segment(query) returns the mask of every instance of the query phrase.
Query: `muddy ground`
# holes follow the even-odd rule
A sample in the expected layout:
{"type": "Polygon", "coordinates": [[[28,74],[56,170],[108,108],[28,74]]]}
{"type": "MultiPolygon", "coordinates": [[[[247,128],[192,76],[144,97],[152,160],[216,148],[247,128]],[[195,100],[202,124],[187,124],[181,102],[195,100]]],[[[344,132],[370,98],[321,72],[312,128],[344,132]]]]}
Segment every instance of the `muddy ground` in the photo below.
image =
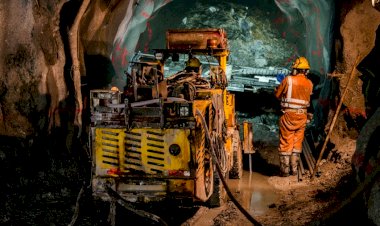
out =
{"type": "MultiPolygon", "coordinates": [[[[331,160],[322,162],[320,176],[311,181],[308,173],[302,176],[302,181],[298,182],[296,176],[283,178],[276,175],[278,169],[273,165],[263,165],[264,160],[260,155],[260,150],[253,156],[254,176],[252,182],[253,190],[258,189],[257,184],[265,184],[269,189],[264,197],[273,197],[260,203],[261,207],[252,205],[252,197],[244,191],[246,184],[236,186],[237,180],[229,180],[232,192],[255,219],[264,225],[368,225],[365,209],[361,208],[361,195],[354,196],[355,185],[351,172],[351,156],[355,149],[355,140],[347,137],[341,139],[334,149],[338,152],[344,151],[344,154],[335,154],[331,160]],[[265,170],[259,168],[263,166],[265,170]]],[[[0,225],[69,225],[76,208],[77,195],[86,178],[78,176],[77,170],[81,168],[78,164],[80,160],[66,156],[55,156],[56,161],[47,163],[48,157],[44,158],[33,152],[28,156],[24,156],[23,150],[27,149],[29,144],[21,140],[8,138],[2,142],[1,160],[12,157],[18,167],[14,168],[5,162],[1,163],[2,174],[1,199],[0,225]],[[16,156],[9,156],[9,150],[13,150],[16,156]],[[70,171],[66,168],[70,164],[70,171]]],[[[225,206],[211,209],[205,206],[198,206],[178,208],[169,203],[162,206],[150,206],[146,209],[159,215],[170,225],[252,225],[238,210],[230,200],[225,206]]],[[[86,191],[79,201],[79,215],[75,225],[107,225],[108,206],[92,200],[89,188],[84,190],[86,191]]],[[[119,208],[117,218],[122,225],[157,225],[146,219],[140,218],[119,208]]],[[[269,158],[275,158],[275,147],[268,147],[261,150],[269,158]]],[[[246,163],[244,176],[249,175],[246,163]]]]}
{"type": "MultiPolygon", "coordinates": [[[[254,196],[244,196],[242,191],[233,187],[234,196],[244,205],[246,199],[250,200],[250,205],[245,206],[252,216],[263,225],[372,225],[367,219],[366,212],[361,201],[361,194],[357,194],[356,186],[352,175],[351,164],[351,157],[355,149],[356,141],[348,137],[338,140],[334,150],[336,153],[328,161],[323,160],[320,169],[320,174],[311,181],[308,170],[299,182],[297,176],[281,177],[274,175],[267,175],[260,174],[274,188],[270,190],[276,198],[266,202],[266,208],[255,210],[255,206],[251,206],[254,201],[254,196]],[[345,153],[336,154],[343,151],[345,153]]],[[[239,211],[230,200],[226,206],[220,209],[218,214],[214,214],[215,210],[206,209],[200,210],[204,213],[200,216],[196,216],[184,223],[183,225],[253,225],[239,211]],[[215,216],[210,220],[213,215],[215,216]]],[[[262,183],[253,181],[253,187],[255,187],[254,183],[262,183]]],[[[275,173],[276,169],[272,172],[268,171],[270,173],[275,173]]],[[[246,170],[244,174],[250,174],[246,170]]],[[[266,154],[271,151],[265,150],[266,154]]],[[[234,184],[231,180],[229,184],[234,184]]]]}
{"type": "MultiPolygon", "coordinates": [[[[366,219],[365,210],[360,207],[361,199],[360,195],[356,196],[353,193],[356,187],[351,172],[351,157],[355,149],[355,140],[347,138],[341,140],[339,145],[336,146],[336,150],[344,150],[345,152],[337,160],[327,161],[323,161],[320,168],[321,174],[311,181],[309,171],[304,175],[299,183],[296,176],[285,177],[271,176],[266,177],[268,181],[274,188],[277,198],[274,202],[269,204],[267,210],[262,214],[251,213],[262,225],[366,225],[371,225],[366,219]]],[[[251,225],[239,211],[229,202],[229,208],[221,212],[214,220],[215,225],[251,225]]]]}

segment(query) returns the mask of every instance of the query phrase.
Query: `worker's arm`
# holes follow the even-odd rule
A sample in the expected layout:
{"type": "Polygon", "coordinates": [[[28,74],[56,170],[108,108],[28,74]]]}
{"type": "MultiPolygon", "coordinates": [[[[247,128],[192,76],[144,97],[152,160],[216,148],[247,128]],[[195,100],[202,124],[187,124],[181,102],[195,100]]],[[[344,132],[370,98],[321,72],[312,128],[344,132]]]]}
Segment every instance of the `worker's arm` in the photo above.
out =
{"type": "Polygon", "coordinates": [[[313,87],[313,83],[309,80],[310,92],[310,101],[309,101],[310,103],[307,109],[307,123],[310,123],[312,121],[314,113],[314,108],[312,102],[311,96],[312,96],[313,87]]]}
{"type": "Polygon", "coordinates": [[[276,97],[276,98],[280,100],[284,91],[286,86],[287,86],[287,80],[288,80],[286,76],[282,81],[279,86],[277,86],[274,92],[274,94],[276,97]]]}
{"type": "Polygon", "coordinates": [[[307,109],[309,113],[313,113],[312,114],[314,113],[314,109],[312,105],[312,101],[313,89],[313,82],[312,84],[311,80],[308,79],[307,82],[308,80],[308,84],[307,84],[309,88],[310,92],[310,98],[309,103],[310,103],[307,109]]]}

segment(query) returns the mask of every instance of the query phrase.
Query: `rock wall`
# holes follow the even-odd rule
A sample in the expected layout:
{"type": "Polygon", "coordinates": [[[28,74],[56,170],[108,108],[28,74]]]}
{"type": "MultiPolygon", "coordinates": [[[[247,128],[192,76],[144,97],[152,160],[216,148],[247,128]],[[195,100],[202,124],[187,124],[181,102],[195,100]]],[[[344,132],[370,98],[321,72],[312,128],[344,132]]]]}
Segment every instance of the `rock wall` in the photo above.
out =
{"type": "Polygon", "coordinates": [[[44,1],[40,3],[37,1],[30,1],[16,0],[14,1],[1,1],[0,6],[0,85],[0,135],[4,135],[20,137],[25,137],[39,130],[48,129],[49,125],[58,124],[53,117],[59,113],[56,110],[59,103],[65,99],[66,91],[66,87],[63,81],[63,67],[65,59],[63,49],[58,32],[59,12],[61,6],[64,1],[44,1]],[[50,122],[48,115],[50,115],[50,122]]]}
{"type": "MultiPolygon", "coordinates": [[[[0,46],[2,50],[0,56],[0,135],[6,135],[23,137],[58,126],[62,126],[62,114],[67,114],[70,119],[73,83],[70,76],[71,64],[67,48],[68,42],[68,31],[74,20],[81,1],[30,1],[16,0],[14,1],[1,1],[0,6],[0,46]]],[[[118,0],[104,1],[91,1],[80,25],[80,52],[82,79],[87,80],[90,88],[99,88],[95,84],[108,84],[112,79],[112,64],[111,53],[114,47],[114,38],[121,23],[135,2],[118,0]]],[[[369,53],[374,46],[376,29],[380,23],[380,13],[373,8],[370,1],[358,0],[337,2],[337,22],[338,26],[335,44],[336,74],[343,74],[340,80],[340,89],[344,88],[356,58],[360,54],[362,59],[369,53]]],[[[344,102],[353,117],[360,115],[365,116],[364,98],[362,92],[362,82],[359,78],[360,73],[356,71],[355,76],[344,102]]]]}
{"type": "MultiPolygon", "coordinates": [[[[54,128],[61,127],[67,128],[73,119],[76,110],[74,100],[75,91],[72,64],[69,46],[70,30],[73,24],[82,1],[51,0],[41,1],[34,1],[14,0],[14,1],[0,1],[0,63],[0,135],[23,137],[49,132],[54,128]]],[[[119,25],[125,16],[128,7],[133,6],[135,2],[116,0],[107,1],[99,0],[91,2],[86,10],[79,27],[78,57],[80,61],[80,69],[83,81],[87,75],[86,68],[90,68],[90,80],[110,82],[105,78],[108,73],[101,73],[107,68],[112,68],[110,57],[112,52],[114,38],[119,25]],[[97,62],[94,58],[101,59],[101,63],[97,62]]]]}
{"type": "MultiPolygon", "coordinates": [[[[337,20],[338,25],[340,25],[337,31],[335,44],[336,52],[336,74],[342,74],[340,80],[340,89],[342,93],[346,85],[353,67],[357,58],[359,57],[359,63],[374,48],[376,35],[376,31],[380,23],[380,12],[373,8],[369,0],[353,0],[349,1],[340,1],[337,4],[337,10],[339,10],[337,20]]],[[[359,71],[355,70],[354,77],[349,86],[349,88],[343,103],[348,108],[350,116],[354,118],[360,116],[366,118],[365,104],[362,87],[363,82],[361,81],[359,71]]]]}

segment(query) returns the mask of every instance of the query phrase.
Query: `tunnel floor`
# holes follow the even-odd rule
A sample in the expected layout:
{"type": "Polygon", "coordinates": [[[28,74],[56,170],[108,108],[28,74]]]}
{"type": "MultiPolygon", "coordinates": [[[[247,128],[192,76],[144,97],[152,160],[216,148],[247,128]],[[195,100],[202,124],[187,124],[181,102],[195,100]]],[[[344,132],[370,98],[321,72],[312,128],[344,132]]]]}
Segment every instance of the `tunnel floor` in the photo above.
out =
{"type": "MultiPolygon", "coordinates": [[[[353,179],[351,175],[350,154],[338,160],[332,161],[324,161],[321,167],[321,175],[310,182],[310,176],[307,172],[299,183],[296,176],[285,177],[278,177],[278,170],[274,163],[270,164],[264,159],[272,159],[277,149],[273,146],[261,146],[252,157],[253,173],[248,173],[247,156],[244,156],[244,174],[241,180],[227,180],[234,195],[255,219],[263,225],[336,225],[371,224],[366,221],[367,217],[359,196],[352,195],[355,188],[353,179]],[[348,203],[344,207],[341,203],[348,203]]],[[[87,168],[83,165],[79,165],[77,160],[62,156],[47,156],[31,154],[27,154],[25,141],[8,137],[2,138],[1,147],[1,156],[3,160],[7,157],[8,161],[1,165],[2,174],[1,197],[4,202],[0,202],[0,225],[69,225],[76,208],[77,195],[86,178],[78,177],[78,170],[87,168]],[[15,153],[15,156],[5,156],[4,153],[15,153]],[[41,161],[45,163],[38,165],[34,164],[41,161]]],[[[217,208],[210,208],[198,205],[180,208],[169,203],[161,204],[157,206],[146,206],[147,210],[160,216],[170,225],[252,225],[238,210],[230,200],[224,206],[217,208]]],[[[76,225],[107,225],[108,205],[94,201],[91,197],[90,187],[85,187],[85,192],[79,201],[79,213],[76,225]]],[[[154,225],[151,221],[134,216],[119,208],[118,215],[121,225],[137,225],[154,225]]],[[[346,153],[353,153],[355,149],[355,141],[347,137],[342,139],[338,149],[346,150],[346,153]]]]}

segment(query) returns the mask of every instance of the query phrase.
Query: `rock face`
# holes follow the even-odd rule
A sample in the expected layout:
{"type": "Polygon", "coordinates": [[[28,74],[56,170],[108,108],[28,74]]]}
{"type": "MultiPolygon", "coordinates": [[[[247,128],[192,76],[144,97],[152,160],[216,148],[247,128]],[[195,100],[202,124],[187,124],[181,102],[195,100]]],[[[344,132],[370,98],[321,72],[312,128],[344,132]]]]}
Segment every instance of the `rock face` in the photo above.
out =
{"type": "MultiPolygon", "coordinates": [[[[23,136],[31,135],[37,130],[47,130],[55,126],[62,126],[61,114],[72,110],[73,81],[70,77],[71,61],[68,49],[68,32],[81,5],[76,1],[45,1],[27,1],[17,0],[0,3],[0,45],[2,49],[0,56],[0,117],[4,123],[0,123],[0,134],[23,136]]],[[[219,26],[226,29],[231,40],[230,45],[235,50],[231,56],[231,62],[241,65],[258,66],[284,65],[293,50],[286,47],[289,45],[271,25],[270,17],[256,10],[237,4],[213,1],[209,2],[199,1],[199,3],[191,3],[189,10],[176,17],[178,26],[183,27],[219,26]]],[[[114,74],[113,63],[110,55],[114,47],[114,38],[128,8],[134,5],[129,1],[112,0],[114,1],[92,1],[83,16],[80,26],[80,46],[79,57],[81,61],[80,70],[92,87],[110,83],[114,74]]],[[[341,13],[340,41],[336,41],[337,71],[344,74],[340,83],[344,85],[348,74],[358,53],[366,56],[374,46],[375,32],[380,21],[380,14],[366,1],[359,0],[346,3],[338,3],[337,7],[341,13]]],[[[364,103],[360,80],[356,77],[344,104],[352,111],[363,115],[364,103]]],[[[152,21],[151,26],[159,26],[152,21]]],[[[116,57],[123,57],[122,52],[116,57]]]]}
{"type": "Polygon", "coordinates": [[[380,175],[379,177],[380,167],[379,163],[380,161],[380,144],[379,140],[380,134],[380,107],[377,110],[369,120],[363,128],[358,138],[357,143],[356,150],[354,154],[352,159],[352,163],[356,176],[358,183],[361,183],[364,187],[367,194],[364,196],[368,211],[368,216],[376,225],[380,225],[380,194],[379,190],[380,186],[380,175]]]}
{"type": "MultiPolygon", "coordinates": [[[[83,1],[77,0],[35,0],[31,1],[21,0],[0,1],[0,136],[6,140],[10,140],[8,147],[0,150],[0,166],[8,172],[16,161],[8,157],[21,155],[26,147],[33,144],[32,138],[24,144],[20,138],[42,135],[56,127],[66,128],[62,136],[73,136],[71,129],[75,112],[75,87],[72,75],[72,70],[80,70],[84,94],[91,88],[102,88],[111,82],[115,73],[113,61],[119,61],[123,64],[127,51],[114,45],[114,39],[120,26],[128,26],[137,0],[92,0],[84,13],[79,25],[78,57],[81,64],[73,68],[69,47],[70,31],[83,1]],[[118,50],[112,59],[111,52],[118,50]]],[[[247,65],[260,67],[276,65],[286,66],[287,58],[294,53],[286,47],[290,45],[271,26],[272,22],[277,23],[282,21],[270,21],[266,15],[245,6],[224,1],[188,0],[173,0],[185,5],[180,9],[188,8],[184,12],[175,8],[160,23],[175,24],[181,27],[222,27],[226,29],[231,40],[230,47],[236,50],[231,56],[231,62],[244,66],[247,65]]],[[[369,54],[375,45],[375,33],[380,23],[380,13],[372,7],[369,0],[352,0],[348,1],[335,1],[338,15],[335,45],[335,55],[331,57],[336,61],[336,74],[343,74],[340,79],[340,89],[344,89],[351,70],[358,55],[361,60],[369,54]]],[[[374,113],[360,133],[353,162],[360,184],[370,179],[373,183],[368,192],[367,200],[368,215],[378,226],[380,217],[379,176],[375,180],[372,173],[378,171],[379,155],[379,133],[380,111],[374,113]]],[[[355,70],[355,79],[350,85],[348,94],[344,102],[352,118],[360,116],[366,117],[361,76],[359,72],[355,70]]],[[[260,128],[261,134],[257,134],[263,142],[276,143],[277,133],[275,126],[269,126],[265,121],[273,122],[273,118],[269,115],[254,119],[255,126],[260,128]]],[[[155,37],[151,33],[159,24],[151,20],[145,25],[148,31],[145,35],[153,44],[156,40],[164,38],[164,32],[155,37]]],[[[19,174],[10,173],[10,179],[19,178],[19,174]]],[[[29,154],[25,154],[25,163],[30,161],[29,154]]],[[[141,41],[137,46],[148,49],[141,41]]],[[[159,2],[155,1],[141,0],[140,3],[159,2]]],[[[0,202],[0,208],[5,209],[1,206],[8,203],[0,202]]],[[[42,174],[41,182],[47,181],[42,174]]],[[[15,171],[20,171],[22,166],[15,171]]],[[[153,46],[159,48],[164,46],[153,46]]]]}
{"type": "Polygon", "coordinates": [[[110,57],[112,51],[114,37],[121,21],[124,17],[130,1],[91,1],[79,25],[78,57],[80,61],[80,65],[73,68],[70,50],[70,44],[71,28],[81,5],[81,1],[55,1],[51,0],[43,1],[31,1],[16,0],[0,2],[0,46],[2,50],[0,56],[0,135],[23,137],[48,132],[53,128],[58,127],[67,128],[72,122],[76,112],[75,97],[78,91],[75,87],[73,75],[73,70],[80,70],[83,80],[85,80],[86,72],[86,67],[90,68],[89,72],[91,79],[101,84],[109,83],[110,79],[106,80],[113,65],[104,62],[111,62],[110,57]],[[97,69],[102,68],[102,71],[91,70],[95,65],[97,69]],[[98,74],[103,71],[108,73],[98,74]],[[98,59],[102,59],[100,65],[98,59]]]}
{"type": "Polygon", "coordinates": [[[380,12],[371,6],[370,1],[350,1],[342,4],[342,8],[347,9],[342,11],[341,16],[341,24],[340,29],[341,39],[337,41],[336,45],[337,61],[337,70],[343,72],[344,76],[340,79],[340,87],[342,91],[345,88],[349,75],[350,70],[355,66],[354,63],[358,56],[360,64],[356,66],[359,71],[355,70],[354,78],[352,82],[349,86],[349,90],[343,104],[347,107],[349,115],[353,119],[361,117],[365,118],[370,117],[363,127],[360,131],[357,141],[356,150],[353,156],[352,161],[353,168],[358,182],[365,190],[364,201],[366,205],[368,217],[375,225],[380,225],[380,194],[379,189],[380,185],[379,172],[380,145],[378,138],[380,135],[380,111],[378,102],[379,78],[379,73],[376,66],[380,55],[378,50],[379,38],[375,36],[379,34],[380,12]]]}
{"type": "Polygon", "coordinates": [[[286,40],[281,38],[281,34],[271,26],[271,21],[261,11],[249,8],[245,6],[237,4],[223,2],[213,5],[200,3],[190,10],[187,15],[182,21],[181,27],[190,28],[213,27],[223,27],[227,32],[229,40],[230,49],[234,50],[231,53],[229,62],[234,65],[256,67],[280,66],[284,66],[288,57],[292,55],[292,50],[288,48],[289,44],[286,40]]]}
{"type": "MultiPolygon", "coordinates": [[[[340,87],[342,91],[345,88],[351,71],[354,66],[356,58],[359,57],[359,62],[367,56],[374,47],[376,35],[376,31],[380,23],[380,12],[373,8],[370,1],[356,0],[358,1],[347,1],[337,3],[337,8],[340,9],[340,15],[338,24],[341,24],[338,31],[337,29],[337,37],[335,45],[336,53],[336,72],[344,74],[343,75],[340,80],[340,87]]],[[[355,70],[354,78],[349,86],[349,90],[343,104],[348,107],[351,117],[361,116],[366,117],[365,104],[362,87],[363,82],[360,78],[360,73],[355,70]]]]}
{"type": "MultiPolygon", "coordinates": [[[[1,116],[0,134],[4,135],[19,136],[25,136],[33,132],[35,125],[37,128],[39,120],[44,121],[44,116],[47,112],[47,83],[46,76],[48,73],[47,66],[48,62],[44,58],[44,52],[40,46],[43,37],[43,33],[48,34],[53,33],[52,26],[48,23],[48,19],[52,19],[55,13],[53,10],[49,12],[41,13],[37,19],[33,9],[34,5],[30,2],[20,1],[15,1],[4,1],[0,3],[0,45],[1,49],[0,58],[0,100],[1,116]],[[44,17],[45,23],[38,19],[44,17]],[[40,22],[40,24],[35,27],[36,22],[40,22]]],[[[46,59],[50,60],[49,64],[53,65],[58,61],[48,56],[58,55],[59,46],[55,45],[53,49],[48,47],[52,42],[44,43],[46,59]]],[[[50,40],[54,42],[52,36],[50,40]]]]}
{"type": "MultiPolygon", "coordinates": [[[[284,39],[278,29],[274,29],[272,18],[260,10],[240,4],[226,1],[200,1],[189,3],[182,0],[175,0],[160,12],[151,22],[154,31],[153,36],[162,36],[155,40],[149,40],[146,33],[143,35],[141,41],[149,44],[155,47],[164,48],[164,42],[162,39],[165,35],[164,30],[170,28],[198,28],[217,27],[224,28],[227,33],[231,51],[229,63],[238,66],[263,67],[275,66],[278,67],[285,67],[288,63],[288,58],[294,54],[291,44],[284,39]],[[163,14],[167,9],[174,19],[169,23],[161,23],[168,18],[163,14]]],[[[274,3],[272,6],[276,9],[274,3]]]]}

